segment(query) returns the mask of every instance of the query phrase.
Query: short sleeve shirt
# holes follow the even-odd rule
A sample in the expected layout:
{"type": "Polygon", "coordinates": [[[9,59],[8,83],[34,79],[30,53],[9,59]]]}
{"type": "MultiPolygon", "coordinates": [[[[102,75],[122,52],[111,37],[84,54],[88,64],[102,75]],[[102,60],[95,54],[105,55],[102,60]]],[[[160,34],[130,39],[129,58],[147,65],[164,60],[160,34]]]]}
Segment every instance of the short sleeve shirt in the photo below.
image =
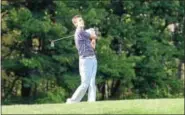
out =
{"type": "Polygon", "coordinates": [[[83,29],[77,28],[75,32],[75,44],[78,51],[79,56],[81,56],[86,57],[95,55],[94,49],[92,48],[90,38],[90,34],[83,29]]]}

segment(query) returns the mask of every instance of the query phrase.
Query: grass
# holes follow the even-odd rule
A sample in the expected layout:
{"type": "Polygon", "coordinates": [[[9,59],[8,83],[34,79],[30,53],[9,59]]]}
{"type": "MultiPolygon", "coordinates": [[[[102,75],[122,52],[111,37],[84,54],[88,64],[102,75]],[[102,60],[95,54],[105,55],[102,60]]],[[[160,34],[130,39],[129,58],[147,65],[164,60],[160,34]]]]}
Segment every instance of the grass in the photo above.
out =
{"type": "Polygon", "coordinates": [[[99,101],[92,103],[84,102],[73,104],[66,104],[62,103],[52,104],[44,104],[24,105],[3,105],[2,108],[2,114],[184,114],[184,99],[182,98],[178,98],[176,99],[145,99],[127,100],[107,101],[99,101]]]}

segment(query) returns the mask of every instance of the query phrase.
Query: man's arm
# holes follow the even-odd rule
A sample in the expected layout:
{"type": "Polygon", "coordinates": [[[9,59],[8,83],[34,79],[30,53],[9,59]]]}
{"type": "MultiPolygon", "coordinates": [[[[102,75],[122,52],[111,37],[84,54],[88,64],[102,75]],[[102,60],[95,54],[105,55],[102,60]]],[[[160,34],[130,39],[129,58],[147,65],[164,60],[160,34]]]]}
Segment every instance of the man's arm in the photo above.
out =
{"type": "Polygon", "coordinates": [[[95,31],[92,31],[90,35],[91,43],[91,47],[92,45],[93,49],[95,49],[97,36],[96,37],[95,31]]]}
{"type": "Polygon", "coordinates": [[[90,34],[90,38],[91,40],[95,39],[96,41],[97,37],[94,30],[91,30],[90,34]]]}
{"type": "Polygon", "coordinates": [[[90,30],[86,30],[84,33],[84,35],[89,36],[88,38],[91,40],[91,45],[93,48],[94,49],[95,49],[97,36],[96,37],[95,31],[91,29],[92,30],[88,29],[90,30]]]}

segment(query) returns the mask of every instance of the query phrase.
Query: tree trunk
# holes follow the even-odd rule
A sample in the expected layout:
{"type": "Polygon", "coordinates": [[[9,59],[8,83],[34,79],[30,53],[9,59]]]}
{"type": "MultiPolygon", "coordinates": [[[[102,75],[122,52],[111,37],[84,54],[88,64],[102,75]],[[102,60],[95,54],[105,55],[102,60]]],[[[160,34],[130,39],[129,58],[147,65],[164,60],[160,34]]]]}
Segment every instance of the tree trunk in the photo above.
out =
{"type": "Polygon", "coordinates": [[[30,84],[26,83],[26,81],[24,80],[22,80],[22,84],[21,95],[24,99],[24,97],[29,97],[31,93],[31,88],[30,84]]]}
{"type": "Polygon", "coordinates": [[[111,97],[115,96],[115,95],[118,90],[120,86],[121,82],[120,80],[116,80],[114,83],[113,88],[112,86],[111,95],[112,93],[111,97]]]}
{"type": "Polygon", "coordinates": [[[46,80],[46,91],[50,90],[49,89],[49,82],[50,81],[46,80]]]}
{"type": "Polygon", "coordinates": [[[35,83],[34,91],[33,95],[34,99],[36,98],[37,94],[37,84],[35,83]]]}
{"type": "Polygon", "coordinates": [[[108,94],[109,90],[108,92],[108,84],[106,80],[105,85],[105,99],[108,99],[109,95],[108,94]]]}
{"type": "Polygon", "coordinates": [[[111,96],[112,97],[113,97],[113,93],[115,82],[114,78],[112,81],[111,88],[111,92],[110,90],[111,94],[110,92],[111,96]]]}
{"type": "Polygon", "coordinates": [[[101,99],[104,100],[105,98],[105,82],[100,86],[102,86],[101,91],[102,96],[101,99]]]}
{"type": "Polygon", "coordinates": [[[182,80],[184,80],[184,64],[182,60],[179,62],[178,69],[178,78],[182,80]]]}

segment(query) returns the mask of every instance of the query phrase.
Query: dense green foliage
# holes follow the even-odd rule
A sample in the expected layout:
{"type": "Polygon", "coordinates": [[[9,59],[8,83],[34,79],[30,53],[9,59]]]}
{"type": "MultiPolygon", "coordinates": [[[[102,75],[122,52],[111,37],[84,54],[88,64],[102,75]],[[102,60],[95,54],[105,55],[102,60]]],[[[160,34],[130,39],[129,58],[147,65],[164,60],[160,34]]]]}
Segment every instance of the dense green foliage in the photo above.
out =
{"type": "Polygon", "coordinates": [[[45,0],[18,0],[14,1],[2,1],[2,7],[1,11],[2,15],[1,39],[2,77],[2,98],[3,104],[22,103],[46,103],[65,102],[66,98],[72,95],[80,83],[80,78],[78,70],[78,55],[75,47],[73,38],[57,41],[54,48],[50,46],[50,41],[55,39],[74,34],[75,29],[70,19],[77,14],[81,14],[85,20],[86,28],[97,27],[101,30],[101,39],[97,41],[97,45],[96,50],[98,62],[97,82],[97,100],[114,99],[148,98],[180,97],[184,96],[183,70],[184,58],[184,23],[185,21],[184,2],[180,0],[161,1],[141,0],[134,1],[128,0],[118,0],[88,1],[83,0],[75,1],[55,0],[57,1],[45,0]],[[170,24],[174,24],[174,30],[173,32],[168,28],[170,24]]]}

